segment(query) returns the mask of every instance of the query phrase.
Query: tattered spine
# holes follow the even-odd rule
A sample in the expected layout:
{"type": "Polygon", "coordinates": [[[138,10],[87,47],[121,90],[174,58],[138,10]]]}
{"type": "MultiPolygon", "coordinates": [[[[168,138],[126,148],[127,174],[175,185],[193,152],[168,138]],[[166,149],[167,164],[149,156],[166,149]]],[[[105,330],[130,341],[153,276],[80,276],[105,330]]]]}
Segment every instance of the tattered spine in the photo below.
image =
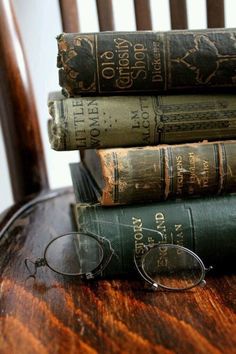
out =
{"type": "Polygon", "coordinates": [[[149,92],[161,93],[198,91],[222,89],[236,87],[236,29],[206,29],[204,30],[187,30],[163,32],[142,31],[132,32],[107,32],[82,34],[84,33],[64,33],[58,36],[58,61],[60,84],[67,96],[75,96],[81,94],[103,94],[149,92]]]}
{"type": "Polygon", "coordinates": [[[81,97],[64,99],[62,95],[55,93],[49,96],[48,104],[51,117],[49,121],[49,136],[52,148],[56,150],[75,150],[79,149],[134,146],[140,146],[192,142],[196,142],[206,139],[210,141],[232,139],[236,138],[236,102],[235,95],[230,94],[198,95],[158,96],[141,96],[81,97]]]}
{"type": "Polygon", "coordinates": [[[101,196],[99,202],[103,205],[127,204],[151,201],[158,201],[176,197],[181,197],[219,194],[232,192],[236,192],[236,141],[213,142],[212,144],[206,142],[193,144],[171,145],[164,145],[156,147],[131,148],[99,149],[95,151],[85,151],[84,162],[100,189],[101,196]]]}

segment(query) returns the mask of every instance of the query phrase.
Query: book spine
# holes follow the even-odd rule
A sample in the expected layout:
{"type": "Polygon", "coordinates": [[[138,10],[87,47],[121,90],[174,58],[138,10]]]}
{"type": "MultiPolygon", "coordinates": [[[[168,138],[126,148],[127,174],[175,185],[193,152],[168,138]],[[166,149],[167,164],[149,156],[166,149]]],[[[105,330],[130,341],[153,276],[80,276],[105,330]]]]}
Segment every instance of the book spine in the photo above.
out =
{"type": "Polygon", "coordinates": [[[63,99],[52,99],[48,100],[49,111],[52,118],[49,122],[49,136],[52,148],[56,150],[72,150],[94,148],[129,146],[138,146],[192,142],[196,142],[206,139],[210,141],[232,139],[236,138],[236,101],[234,95],[219,95],[194,95],[162,96],[142,96],[82,97],[63,99]]]}
{"type": "Polygon", "coordinates": [[[68,96],[74,96],[82,93],[101,94],[147,92],[153,92],[157,93],[219,89],[231,88],[236,86],[235,72],[236,68],[236,62],[235,29],[208,29],[204,30],[191,30],[160,32],[145,31],[131,32],[110,32],[85,34],[77,33],[62,34],[58,36],[58,52],[59,82],[68,96]]]}
{"type": "Polygon", "coordinates": [[[192,250],[202,259],[206,266],[212,265],[217,270],[225,269],[232,270],[235,265],[236,243],[235,233],[236,233],[236,195],[227,195],[227,196],[198,199],[172,201],[146,205],[137,205],[118,207],[112,207],[108,208],[97,205],[87,204],[76,204],[76,217],[79,229],[92,232],[109,239],[114,250],[115,254],[104,272],[103,276],[111,276],[124,274],[128,274],[134,271],[134,252],[137,256],[142,254],[143,244],[148,244],[157,242],[178,244],[192,250]],[[144,230],[144,228],[148,228],[159,231],[161,233],[156,233],[144,230]],[[120,224],[131,225],[131,227],[125,227],[120,224]]]}
{"type": "Polygon", "coordinates": [[[104,186],[101,192],[101,204],[105,205],[126,204],[149,201],[159,201],[174,197],[178,197],[195,196],[236,192],[236,141],[226,141],[228,142],[201,143],[177,145],[164,145],[157,147],[129,148],[105,149],[97,150],[97,154],[101,163],[104,186]]]}

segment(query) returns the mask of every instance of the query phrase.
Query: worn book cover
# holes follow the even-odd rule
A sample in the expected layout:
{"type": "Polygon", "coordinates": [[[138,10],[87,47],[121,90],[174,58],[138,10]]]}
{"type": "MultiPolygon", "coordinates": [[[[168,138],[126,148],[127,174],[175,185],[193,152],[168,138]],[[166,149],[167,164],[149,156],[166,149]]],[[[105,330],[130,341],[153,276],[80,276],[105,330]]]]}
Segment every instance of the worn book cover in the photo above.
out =
{"type": "MultiPolygon", "coordinates": [[[[90,177],[93,181],[92,185],[97,187],[98,201],[103,205],[115,205],[159,201],[168,199],[209,195],[218,195],[232,192],[236,192],[236,141],[207,142],[171,145],[167,145],[139,147],[106,149],[88,150],[84,151],[83,163],[87,170],[90,177]]],[[[78,169],[75,164],[74,170],[78,172],[78,169]]]]}
{"type": "Polygon", "coordinates": [[[197,142],[206,139],[210,141],[232,139],[236,138],[236,100],[234,94],[186,95],[160,96],[143,96],[79,97],[66,99],[59,93],[51,93],[48,100],[49,112],[51,116],[49,123],[49,137],[52,148],[56,150],[69,150],[129,146],[139,146],[193,142],[197,142]]]}
{"type": "Polygon", "coordinates": [[[58,52],[59,82],[67,96],[75,96],[81,94],[86,94],[145,93],[165,93],[214,90],[219,89],[224,90],[236,87],[236,29],[220,29],[188,30],[175,30],[164,32],[143,31],[125,32],[75,33],[63,33],[57,37],[58,45],[58,52]]]}
{"type": "Polygon", "coordinates": [[[90,185],[87,177],[80,165],[79,166],[77,178],[74,187],[77,203],[75,207],[75,213],[78,229],[84,232],[88,231],[109,239],[114,250],[115,255],[103,273],[104,277],[131,273],[135,271],[134,260],[134,254],[139,255],[144,244],[149,244],[158,242],[178,244],[194,251],[204,262],[206,266],[212,265],[218,272],[222,269],[235,270],[236,240],[235,236],[236,230],[236,198],[235,194],[192,199],[181,199],[163,202],[124,206],[105,207],[95,202],[90,192],[90,185]]]}

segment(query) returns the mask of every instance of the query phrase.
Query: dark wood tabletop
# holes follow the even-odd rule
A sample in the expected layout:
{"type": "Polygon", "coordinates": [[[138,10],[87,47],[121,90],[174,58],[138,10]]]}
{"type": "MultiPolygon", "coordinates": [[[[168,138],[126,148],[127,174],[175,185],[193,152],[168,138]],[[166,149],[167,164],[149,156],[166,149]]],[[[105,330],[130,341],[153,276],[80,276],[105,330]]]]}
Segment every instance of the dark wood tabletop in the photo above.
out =
{"type": "Polygon", "coordinates": [[[70,204],[74,202],[73,193],[69,190],[61,191],[47,200],[36,203],[19,216],[6,232],[0,246],[0,317],[0,354],[54,353],[236,353],[236,276],[232,274],[207,275],[207,284],[205,288],[200,287],[184,292],[146,291],[138,280],[130,279],[102,280],[87,282],[77,279],[69,279],[53,272],[47,267],[39,268],[35,279],[28,277],[28,272],[24,264],[25,257],[34,258],[42,256],[45,247],[50,239],[73,229],[70,204]]]}

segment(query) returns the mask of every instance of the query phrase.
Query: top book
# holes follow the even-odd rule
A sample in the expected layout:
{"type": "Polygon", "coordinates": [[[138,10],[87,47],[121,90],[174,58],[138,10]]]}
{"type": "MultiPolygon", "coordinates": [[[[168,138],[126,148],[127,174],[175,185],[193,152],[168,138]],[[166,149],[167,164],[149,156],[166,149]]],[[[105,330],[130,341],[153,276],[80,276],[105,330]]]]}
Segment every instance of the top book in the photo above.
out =
{"type": "Polygon", "coordinates": [[[58,53],[59,81],[66,96],[74,96],[84,94],[125,94],[153,93],[160,94],[169,93],[226,90],[236,88],[236,29],[206,29],[204,30],[179,30],[163,32],[144,31],[128,32],[72,33],[63,33],[57,37],[58,45],[58,53]]]}

